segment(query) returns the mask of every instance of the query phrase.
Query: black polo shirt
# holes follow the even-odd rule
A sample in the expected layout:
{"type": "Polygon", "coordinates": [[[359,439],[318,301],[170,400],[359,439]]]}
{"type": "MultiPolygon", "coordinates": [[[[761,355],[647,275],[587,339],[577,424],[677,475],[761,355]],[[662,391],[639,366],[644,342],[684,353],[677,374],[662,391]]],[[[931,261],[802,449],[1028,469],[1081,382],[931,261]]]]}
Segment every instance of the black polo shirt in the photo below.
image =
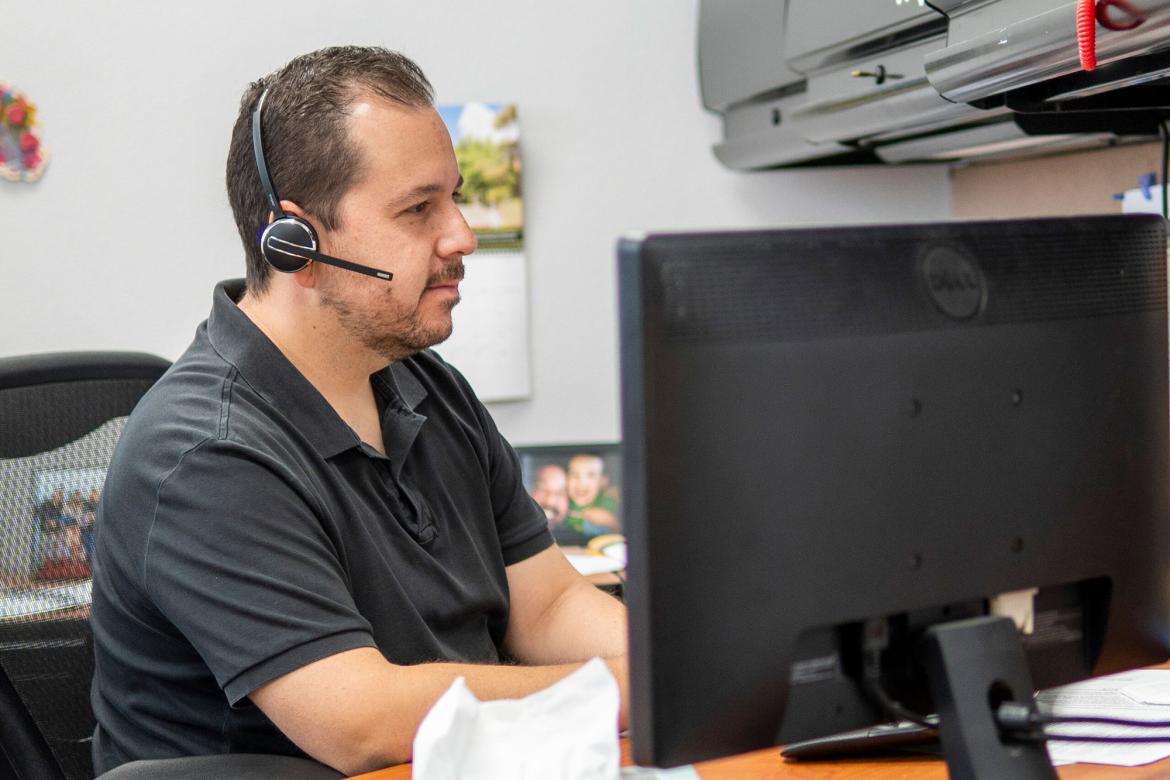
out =
{"type": "Polygon", "coordinates": [[[92,620],[97,655],[92,700],[98,723],[94,762],[99,773],[134,759],[233,752],[300,753],[247,698],[257,687],[309,663],[351,648],[374,646],[397,665],[432,661],[499,662],[510,607],[504,568],[550,546],[545,516],[524,491],[517,459],[462,376],[429,350],[395,363],[370,378],[382,415],[385,456],[361,442],[320,394],[234,304],[244,289],[239,280],[217,286],[210,318],[198,328],[194,343],[133,411],[111,462],[98,518],[92,620]]]}

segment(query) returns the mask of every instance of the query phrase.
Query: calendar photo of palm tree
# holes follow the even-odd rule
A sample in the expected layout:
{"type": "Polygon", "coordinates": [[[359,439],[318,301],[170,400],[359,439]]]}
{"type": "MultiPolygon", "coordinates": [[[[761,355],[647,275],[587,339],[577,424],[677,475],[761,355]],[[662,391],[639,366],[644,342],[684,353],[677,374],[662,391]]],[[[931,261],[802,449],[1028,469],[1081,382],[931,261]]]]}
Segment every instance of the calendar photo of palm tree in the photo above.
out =
{"type": "Polygon", "coordinates": [[[515,250],[523,247],[523,216],[518,116],[516,104],[476,102],[461,104],[440,104],[438,110],[450,133],[461,173],[464,179],[460,207],[468,223],[477,234],[481,248],[515,250]]]}

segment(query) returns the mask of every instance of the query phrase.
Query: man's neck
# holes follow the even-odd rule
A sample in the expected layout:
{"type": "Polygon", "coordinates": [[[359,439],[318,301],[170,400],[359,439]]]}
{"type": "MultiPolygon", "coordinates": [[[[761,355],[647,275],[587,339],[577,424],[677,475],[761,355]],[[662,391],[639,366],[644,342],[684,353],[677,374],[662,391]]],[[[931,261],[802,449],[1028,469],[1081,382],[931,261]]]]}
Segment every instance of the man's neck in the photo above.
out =
{"type": "Polygon", "coordinates": [[[379,450],[383,450],[375,400],[369,378],[371,374],[385,367],[386,360],[373,354],[349,335],[331,318],[319,311],[278,300],[271,293],[260,298],[246,293],[238,304],[240,309],[273,343],[297,370],[315,387],[338,414],[362,439],[379,450]]]}

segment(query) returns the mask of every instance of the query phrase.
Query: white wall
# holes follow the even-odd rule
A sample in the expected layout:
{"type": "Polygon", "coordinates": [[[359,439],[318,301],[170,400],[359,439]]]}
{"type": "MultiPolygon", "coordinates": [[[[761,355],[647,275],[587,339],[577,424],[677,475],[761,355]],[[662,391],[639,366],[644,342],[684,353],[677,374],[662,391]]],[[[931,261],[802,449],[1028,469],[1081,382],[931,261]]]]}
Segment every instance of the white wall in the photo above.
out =
{"type": "Polygon", "coordinates": [[[443,101],[514,100],[520,105],[533,328],[534,398],[492,407],[503,431],[517,444],[615,440],[619,434],[613,245],[626,230],[946,218],[949,184],[943,167],[838,169],[747,174],[726,171],[709,154],[719,123],[700,108],[695,72],[695,6],[687,0],[595,0],[589,4],[541,0],[365,0],[361,2],[290,0],[279,4],[216,0],[180,4],[144,0],[43,0],[6,7],[0,79],[25,91],[39,107],[43,136],[54,157],[44,180],[32,186],[0,183],[0,355],[66,349],[137,349],[177,358],[208,311],[213,282],[242,274],[242,254],[224,195],[223,167],[229,133],[245,83],[307,50],[342,43],[377,44],[401,50],[420,63],[443,101]]]}

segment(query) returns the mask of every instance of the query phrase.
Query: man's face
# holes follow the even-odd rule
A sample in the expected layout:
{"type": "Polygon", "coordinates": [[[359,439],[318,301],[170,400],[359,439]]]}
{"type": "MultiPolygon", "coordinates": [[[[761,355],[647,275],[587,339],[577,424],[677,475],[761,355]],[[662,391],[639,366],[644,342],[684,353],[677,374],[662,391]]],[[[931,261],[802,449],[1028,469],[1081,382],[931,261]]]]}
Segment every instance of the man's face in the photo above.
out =
{"type": "Polygon", "coordinates": [[[394,278],[388,282],[317,264],[320,302],[333,310],[343,328],[371,351],[393,361],[445,340],[452,331],[451,310],[460,300],[458,284],[463,277],[462,257],[475,251],[476,239],[453,200],[462,182],[448,133],[435,109],[399,106],[376,96],[358,97],[351,109],[350,134],[364,164],[357,181],[340,201],[338,229],[322,232],[322,252],[391,272],[394,278]]]}
{"type": "Polygon", "coordinates": [[[570,499],[579,506],[591,505],[605,485],[606,479],[603,474],[603,463],[599,457],[591,456],[576,456],[568,463],[567,490],[570,499]]]}
{"type": "Polygon", "coordinates": [[[554,525],[563,520],[568,510],[568,498],[566,490],[566,476],[564,471],[560,466],[550,465],[542,468],[538,471],[532,493],[532,497],[544,511],[550,525],[554,525]]]}

